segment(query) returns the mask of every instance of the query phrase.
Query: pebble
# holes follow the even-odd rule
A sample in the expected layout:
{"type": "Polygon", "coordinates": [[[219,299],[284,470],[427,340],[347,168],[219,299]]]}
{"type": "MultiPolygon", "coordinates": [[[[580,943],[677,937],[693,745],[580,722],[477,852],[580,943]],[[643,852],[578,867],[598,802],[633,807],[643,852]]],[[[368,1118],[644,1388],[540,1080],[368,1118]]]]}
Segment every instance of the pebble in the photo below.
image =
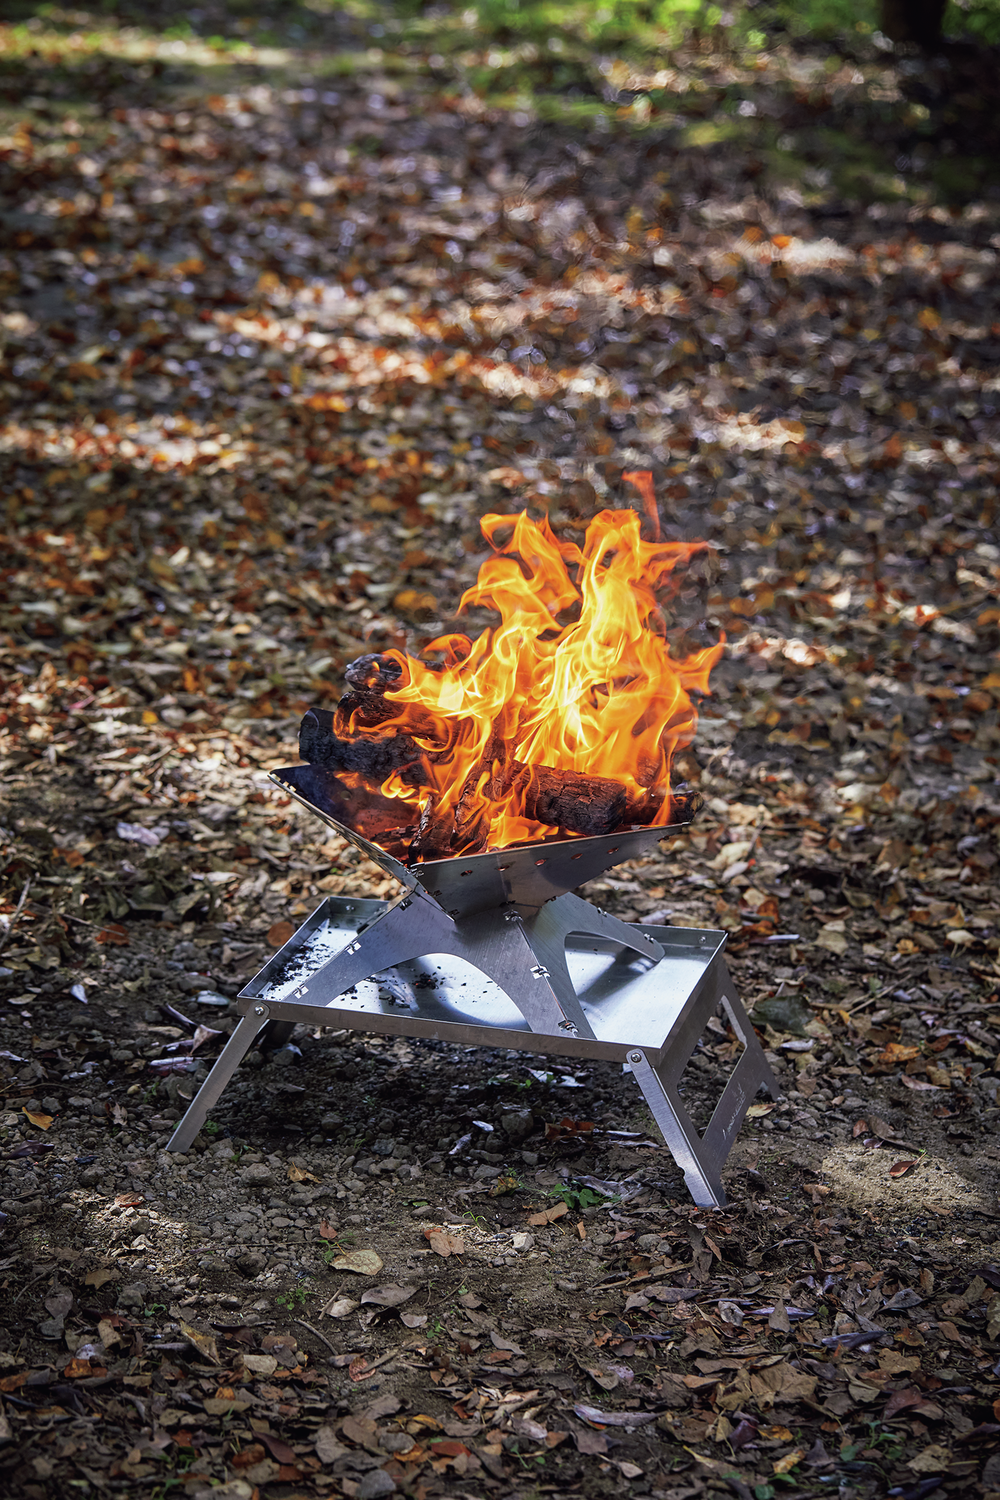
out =
{"type": "Polygon", "coordinates": [[[393,1479],[384,1469],[376,1468],[365,1474],[359,1482],[356,1492],[356,1500],[378,1500],[379,1497],[391,1494],[396,1492],[396,1485],[393,1479]]]}

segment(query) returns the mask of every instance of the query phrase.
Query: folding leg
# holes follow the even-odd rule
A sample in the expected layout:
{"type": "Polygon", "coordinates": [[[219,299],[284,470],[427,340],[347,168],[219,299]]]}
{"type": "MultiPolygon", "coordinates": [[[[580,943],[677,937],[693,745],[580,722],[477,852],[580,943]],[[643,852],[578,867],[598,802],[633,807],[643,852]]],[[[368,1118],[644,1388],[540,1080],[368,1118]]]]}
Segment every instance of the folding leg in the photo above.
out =
{"type": "Polygon", "coordinates": [[[204,1123],[209,1111],[219,1098],[262,1028],[268,1024],[267,1007],[259,1006],[243,1016],[217,1059],[210,1072],[167,1144],[167,1150],[181,1152],[188,1150],[204,1123]]]}
{"type": "Polygon", "coordinates": [[[751,1102],[762,1085],[773,1099],[780,1091],[752,1026],[732,986],[722,958],[713,965],[715,982],[704,985],[685,1021],[688,1040],[695,1044],[720,1000],[744,1049],[705,1130],[700,1136],[681,1099],[677,1086],[694,1046],[672,1049],[661,1065],[655,1067],[641,1049],[629,1052],[627,1060],[696,1204],[707,1207],[724,1207],[727,1201],[720,1174],[751,1102]]]}

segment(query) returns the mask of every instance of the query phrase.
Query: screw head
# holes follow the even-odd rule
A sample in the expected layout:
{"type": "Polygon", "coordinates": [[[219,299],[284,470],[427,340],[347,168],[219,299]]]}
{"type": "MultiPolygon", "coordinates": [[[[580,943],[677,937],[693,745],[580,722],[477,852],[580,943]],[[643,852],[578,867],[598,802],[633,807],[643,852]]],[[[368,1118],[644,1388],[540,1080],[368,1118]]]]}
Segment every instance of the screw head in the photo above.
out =
{"type": "Polygon", "coordinates": [[[643,1059],[643,1054],[638,1051],[631,1051],[628,1055],[628,1061],[632,1063],[640,1063],[643,1059]]]}
{"type": "Polygon", "coordinates": [[[259,1004],[254,1007],[254,1015],[259,1017],[266,1016],[266,1006],[259,1004]]]}

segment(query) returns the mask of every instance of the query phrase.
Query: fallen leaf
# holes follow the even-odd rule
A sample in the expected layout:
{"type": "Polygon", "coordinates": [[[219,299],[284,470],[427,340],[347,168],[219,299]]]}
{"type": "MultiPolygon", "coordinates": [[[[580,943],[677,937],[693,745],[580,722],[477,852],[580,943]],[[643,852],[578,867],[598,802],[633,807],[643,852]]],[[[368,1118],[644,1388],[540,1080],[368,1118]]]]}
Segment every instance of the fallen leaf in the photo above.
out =
{"type": "Polygon", "coordinates": [[[465,1253],[465,1244],[460,1235],[452,1234],[437,1226],[429,1226],[424,1229],[424,1235],[433,1251],[444,1258],[465,1253]]]}
{"type": "Polygon", "coordinates": [[[951,1450],[938,1443],[932,1443],[925,1448],[914,1458],[907,1461],[907,1466],[915,1472],[929,1474],[944,1471],[951,1461],[951,1450]]]}
{"type": "Polygon", "coordinates": [[[776,1332],[785,1333],[790,1332],[791,1324],[784,1303],[778,1298],[767,1320],[769,1329],[776,1332]]]}
{"type": "Polygon", "coordinates": [[[100,1268],[88,1272],[84,1279],[85,1285],[91,1286],[98,1289],[110,1281],[116,1280],[118,1275],[116,1271],[104,1268],[100,1268]]]}
{"type": "Polygon", "coordinates": [[[924,1299],[912,1288],[903,1287],[890,1298],[882,1303],[886,1311],[896,1311],[905,1310],[922,1304],[924,1299]]]}
{"type": "Polygon", "coordinates": [[[345,1319],[361,1305],[358,1301],[342,1296],[335,1296],[321,1309],[323,1315],[339,1320],[345,1319]]]}
{"type": "Polygon", "coordinates": [[[105,1317],[98,1321],[97,1330],[98,1336],[105,1349],[111,1349],[114,1345],[122,1342],[121,1336],[117,1330],[105,1317]]]}
{"type": "Polygon", "coordinates": [[[178,1325],[182,1335],[206,1360],[216,1365],[221,1364],[215,1340],[210,1334],[202,1333],[181,1319],[178,1325]]]}
{"type": "Polygon", "coordinates": [[[563,1200],[548,1209],[529,1215],[527,1223],[533,1226],[544,1226],[551,1223],[567,1214],[569,1210],[568,1204],[563,1200]]]}
{"type": "Polygon", "coordinates": [[[269,946],[276,949],[283,947],[294,934],[295,930],[290,922],[283,920],[274,923],[268,930],[267,939],[269,946]]]}
{"type": "Polygon", "coordinates": [[[656,1421],[657,1413],[638,1410],[630,1410],[622,1412],[609,1412],[584,1404],[577,1404],[572,1407],[575,1414],[586,1422],[602,1426],[635,1427],[643,1426],[656,1421]]]}
{"type": "Polygon", "coordinates": [[[514,1342],[506,1340],[491,1329],[489,1337],[495,1349],[504,1351],[519,1355],[523,1355],[524,1351],[519,1345],[514,1342]]]}
{"type": "Polygon", "coordinates": [[[319,1231],[320,1237],[326,1240],[336,1240],[339,1236],[339,1232],[337,1227],[326,1220],[322,1219],[319,1226],[319,1231]]]}
{"type": "Polygon", "coordinates": [[[266,1377],[273,1375],[278,1367],[278,1360],[272,1354],[264,1354],[244,1353],[241,1357],[244,1368],[252,1375],[266,1377]]]}
{"type": "Polygon", "coordinates": [[[396,1307],[409,1300],[416,1294],[417,1287],[390,1283],[366,1290],[361,1297],[361,1304],[374,1304],[386,1307],[396,1307]]]}
{"type": "Polygon", "coordinates": [[[774,1475],[784,1475],[799,1464],[805,1455],[805,1449],[797,1448],[786,1454],[774,1462],[772,1467],[774,1475]]]}
{"type": "Polygon", "coordinates": [[[351,1272],[369,1276],[377,1275],[383,1266],[383,1261],[376,1252],[370,1249],[362,1249],[349,1252],[337,1258],[331,1263],[332,1269],[351,1272]]]}
{"type": "Polygon", "coordinates": [[[295,1182],[304,1182],[306,1181],[319,1182],[320,1178],[292,1163],[288,1165],[287,1174],[289,1180],[295,1182]]]}
{"type": "Polygon", "coordinates": [[[47,1131],[50,1127],[55,1117],[50,1115],[30,1111],[24,1107],[22,1111],[31,1124],[42,1130],[47,1131]]]}
{"type": "Polygon", "coordinates": [[[904,1176],[917,1167],[919,1163],[914,1160],[907,1160],[894,1163],[889,1169],[889,1175],[894,1178],[898,1178],[904,1176]]]}
{"type": "Polygon", "coordinates": [[[109,923],[98,931],[95,941],[99,943],[108,943],[120,946],[128,945],[130,940],[127,930],[118,923],[109,923]]]}

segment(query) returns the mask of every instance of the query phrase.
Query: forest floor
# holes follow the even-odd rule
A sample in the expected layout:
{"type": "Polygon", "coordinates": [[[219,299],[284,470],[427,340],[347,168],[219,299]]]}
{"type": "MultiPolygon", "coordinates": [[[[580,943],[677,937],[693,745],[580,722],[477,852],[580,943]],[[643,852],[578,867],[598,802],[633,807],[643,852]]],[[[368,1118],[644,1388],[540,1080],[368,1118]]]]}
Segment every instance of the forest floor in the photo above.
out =
{"type": "MultiPolygon", "coordinates": [[[[829,110],[890,134],[917,62],[861,46],[851,59],[787,44],[742,60],[710,37],[674,50],[657,73],[598,58],[607,107],[570,119],[492,103],[453,65],[333,14],[310,44],[220,46],[59,11],[0,33],[3,584],[0,606],[0,1078],[0,1474],[8,1496],[370,1497],[697,1496],[1000,1494],[1000,896],[1000,547],[997,540],[1000,199],[988,188],[956,205],[931,187],[871,190],[784,159],[829,110]],[[480,516],[527,507],[577,539],[596,510],[637,503],[623,471],[651,470],[667,536],[708,542],[673,604],[676,650],[728,637],[680,775],[706,798],[692,831],[584,889],[621,918],[727,930],[729,964],[784,1091],[754,1105],[725,1172],[729,1209],[695,1210],[630,1078],[608,1063],[558,1066],[530,1054],[325,1032],[247,1059],[190,1153],[163,1148],[236,1017],[236,992],[325,895],[391,896],[394,883],[269,783],[268,771],[295,762],[298,717],[339,697],[343,664],[364,651],[419,646],[447,627],[485,555],[480,516]],[[711,133],[723,114],[751,132],[711,133]]],[[[694,1105],[719,1088],[733,1057],[723,1029],[706,1035],[691,1068],[694,1105]]]]}

